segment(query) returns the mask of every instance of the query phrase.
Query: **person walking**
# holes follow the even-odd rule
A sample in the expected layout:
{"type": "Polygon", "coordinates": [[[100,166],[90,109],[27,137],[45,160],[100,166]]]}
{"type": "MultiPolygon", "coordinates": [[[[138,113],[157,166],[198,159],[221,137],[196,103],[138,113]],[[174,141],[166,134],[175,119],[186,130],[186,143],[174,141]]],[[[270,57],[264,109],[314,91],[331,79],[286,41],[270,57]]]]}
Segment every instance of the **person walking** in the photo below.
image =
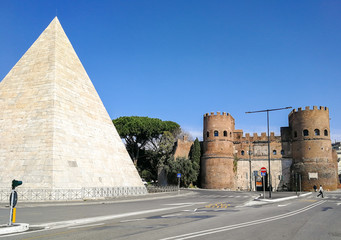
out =
{"type": "Polygon", "coordinates": [[[323,194],[323,190],[322,185],[320,185],[319,192],[319,194],[317,196],[318,198],[321,194],[323,199],[324,198],[323,194]]]}

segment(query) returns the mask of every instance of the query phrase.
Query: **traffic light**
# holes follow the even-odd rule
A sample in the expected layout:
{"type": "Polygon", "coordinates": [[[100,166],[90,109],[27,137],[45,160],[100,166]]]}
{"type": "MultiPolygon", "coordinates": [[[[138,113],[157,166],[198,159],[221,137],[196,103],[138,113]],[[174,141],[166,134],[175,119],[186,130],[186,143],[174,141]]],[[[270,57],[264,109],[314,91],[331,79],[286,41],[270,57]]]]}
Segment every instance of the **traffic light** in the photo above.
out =
{"type": "Polygon", "coordinates": [[[18,186],[22,185],[22,181],[19,181],[14,179],[13,181],[12,179],[12,189],[14,189],[18,186]]]}

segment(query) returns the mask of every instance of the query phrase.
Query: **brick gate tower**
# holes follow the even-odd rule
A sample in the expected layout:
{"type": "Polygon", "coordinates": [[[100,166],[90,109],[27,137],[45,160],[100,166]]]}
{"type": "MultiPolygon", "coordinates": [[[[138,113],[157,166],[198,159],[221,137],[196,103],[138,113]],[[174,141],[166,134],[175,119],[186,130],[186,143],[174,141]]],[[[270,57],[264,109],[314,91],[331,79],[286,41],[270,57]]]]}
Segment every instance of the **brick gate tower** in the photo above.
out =
{"type": "Polygon", "coordinates": [[[234,159],[233,154],[233,134],[235,127],[235,120],[230,114],[223,112],[224,113],[217,112],[217,116],[213,113],[204,115],[204,135],[202,163],[201,169],[202,173],[202,184],[203,188],[212,189],[234,189],[234,180],[233,163],[234,159]]]}
{"type": "MultiPolygon", "coordinates": [[[[295,174],[300,174],[302,182],[302,191],[311,191],[314,185],[318,186],[322,184],[324,189],[335,190],[337,187],[337,162],[332,157],[332,151],[330,135],[329,110],[327,107],[318,107],[314,106],[312,110],[307,106],[304,111],[300,108],[293,110],[289,115],[289,126],[291,130],[292,138],[292,150],[293,164],[291,169],[292,179],[294,180],[295,174]]],[[[295,187],[295,181],[292,182],[292,187],[295,187]]]]}

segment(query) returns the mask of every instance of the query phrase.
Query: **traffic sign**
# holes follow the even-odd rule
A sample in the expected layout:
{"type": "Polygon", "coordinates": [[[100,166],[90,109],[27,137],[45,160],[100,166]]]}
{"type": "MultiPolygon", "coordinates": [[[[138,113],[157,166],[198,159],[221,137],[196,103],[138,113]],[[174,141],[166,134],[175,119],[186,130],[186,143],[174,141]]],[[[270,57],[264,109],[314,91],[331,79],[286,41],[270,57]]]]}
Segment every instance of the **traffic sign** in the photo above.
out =
{"type": "Polygon", "coordinates": [[[177,173],[177,178],[181,178],[181,173],[177,173]]]}
{"type": "Polygon", "coordinates": [[[268,170],[264,167],[263,167],[260,169],[261,173],[266,173],[267,171],[268,170]]]}
{"type": "Polygon", "coordinates": [[[10,207],[13,203],[13,207],[12,205],[13,209],[16,205],[17,203],[18,196],[16,191],[12,191],[12,193],[10,195],[10,207]],[[12,201],[12,197],[14,196],[14,198],[12,201]]]}
{"type": "Polygon", "coordinates": [[[261,172],[261,176],[265,176],[266,174],[266,172],[261,172]]]}

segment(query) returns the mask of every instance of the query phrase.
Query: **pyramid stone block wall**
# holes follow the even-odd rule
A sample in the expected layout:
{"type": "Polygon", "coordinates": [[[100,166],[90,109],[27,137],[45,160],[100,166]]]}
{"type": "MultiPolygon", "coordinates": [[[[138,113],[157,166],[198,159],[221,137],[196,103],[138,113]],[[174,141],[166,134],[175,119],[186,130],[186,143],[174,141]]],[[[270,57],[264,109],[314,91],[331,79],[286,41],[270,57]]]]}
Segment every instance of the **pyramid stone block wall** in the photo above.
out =
{"type": "Polygon", "coordinates": [[[103,104],[57,18],[55,18],[8,74],[0,83],[0,187],[9,189],[12,178],[23,180],[23,189],[32,192],[47,191],[50,199],[54,191],[69,190],[94,189],[108,188],[125,189],[108,191],[114,196],[121,192],[125,195],[147,192],[103,104]]]}

